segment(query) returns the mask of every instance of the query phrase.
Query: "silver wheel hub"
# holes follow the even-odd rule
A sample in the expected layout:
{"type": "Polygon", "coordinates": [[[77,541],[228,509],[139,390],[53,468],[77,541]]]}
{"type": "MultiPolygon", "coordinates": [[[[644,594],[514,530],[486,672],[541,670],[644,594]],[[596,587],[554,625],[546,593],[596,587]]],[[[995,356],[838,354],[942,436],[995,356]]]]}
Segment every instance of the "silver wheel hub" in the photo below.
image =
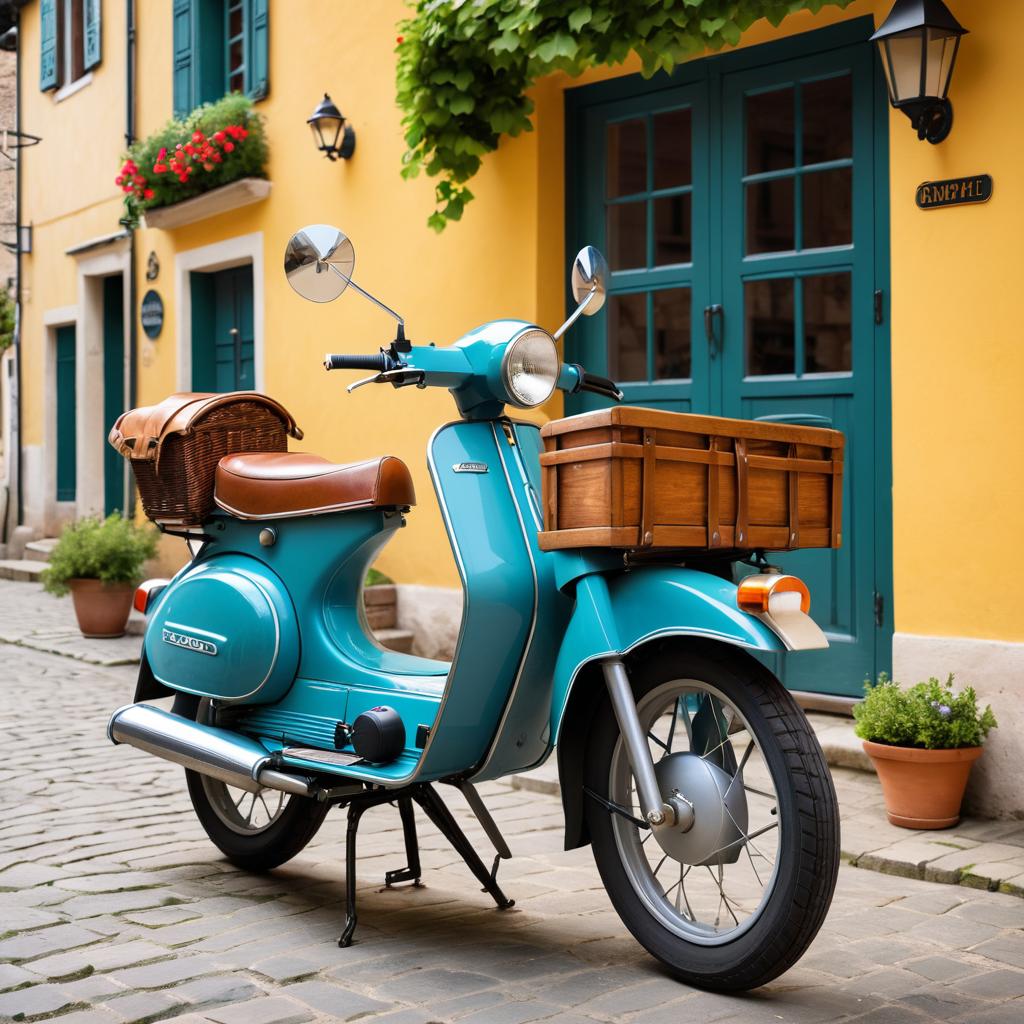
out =
{"type": "Polygon", "coordinates": [[[743,787],[732,785],[733,777],[717,766],[690,751],[666,755],[655,766],[655,773],[663,799],[677,809],[677,824],[654,830],[654,838],[665,853],[680,863],[698,865],[712,865],[734,863],[742,850],[741,839],[747,828],[748,813],[743,787]]]}

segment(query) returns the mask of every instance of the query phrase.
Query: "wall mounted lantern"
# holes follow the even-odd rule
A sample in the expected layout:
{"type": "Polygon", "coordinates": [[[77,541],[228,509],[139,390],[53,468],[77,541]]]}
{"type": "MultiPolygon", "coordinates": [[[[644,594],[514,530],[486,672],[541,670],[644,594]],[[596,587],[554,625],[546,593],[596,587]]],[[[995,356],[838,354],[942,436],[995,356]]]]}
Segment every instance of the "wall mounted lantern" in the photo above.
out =
{"type": "Polygon", "coordinates": [[[311,127],[315,143],[320,151],[324,152],[330,160],[348,159],[353,155],[356,141],[354,129],[347,124],[344,116],[326,92],[323,99],[318,105],[307,122],[311,127]]]}
{"type": "Polygon", "coordinates": [[[944,140],[950,132],[953,118],[952,106],[947,96],[961,36],[967,33],[941,0],[897,0],[886,20],[871,38],[878,43],[887,82],[891,105],[908,116],[920,139],[936,144],[944,140]]]}

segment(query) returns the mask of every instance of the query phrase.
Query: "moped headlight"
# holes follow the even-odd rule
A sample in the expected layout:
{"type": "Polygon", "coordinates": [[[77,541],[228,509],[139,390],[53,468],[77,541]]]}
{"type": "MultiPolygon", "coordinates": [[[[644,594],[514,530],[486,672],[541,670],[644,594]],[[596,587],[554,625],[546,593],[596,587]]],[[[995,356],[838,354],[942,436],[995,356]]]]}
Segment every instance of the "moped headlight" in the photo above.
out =
{"type": "Polygon", "coordinates": [[[539,328],[529,328],[512,340],[507,347],[502,360],[502,375],[506,390],[513,404],[521,408],[531,408],[541,405],[550,397],[555,387],[559,370],[559,360],[554,341],[548,333],[539,328]]]}

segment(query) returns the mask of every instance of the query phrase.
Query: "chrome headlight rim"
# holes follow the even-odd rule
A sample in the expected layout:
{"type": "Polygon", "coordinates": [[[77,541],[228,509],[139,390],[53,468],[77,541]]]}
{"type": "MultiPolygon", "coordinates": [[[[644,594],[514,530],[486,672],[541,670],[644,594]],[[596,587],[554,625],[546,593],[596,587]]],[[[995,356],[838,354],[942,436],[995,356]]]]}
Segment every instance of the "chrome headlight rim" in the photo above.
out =
{"type": "Polygon", "coordinates": [[[551,398],[556,389],[560,367],[560,361],[554,339],[548,331],[536,325],[529,325],[518,332],[507,342],[501,363],[501,380],[509,404],[521,409],[532,409],[541,406],[551,398]],[[537,401],[526,401],[515,389],[510,371],[510,364],[516,348],[526,337],[539,334],[549,342],[554,360],[550,387],[545,396],[537,401]]]}

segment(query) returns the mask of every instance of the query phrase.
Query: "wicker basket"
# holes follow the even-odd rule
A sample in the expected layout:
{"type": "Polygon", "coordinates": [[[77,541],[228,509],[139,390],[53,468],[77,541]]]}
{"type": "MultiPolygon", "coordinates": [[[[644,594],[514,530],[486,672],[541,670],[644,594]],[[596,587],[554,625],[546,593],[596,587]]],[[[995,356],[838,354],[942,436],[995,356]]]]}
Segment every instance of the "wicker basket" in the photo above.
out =
{"type": "Polygon", "coordinates": [[[197,527],[214,511],[214,484],[217,465],[227,455],[246,452],[286,452],[288,436],[303,437],[289,413],[274,400],[251,391],[225,394],[178,394],[153,407],[133,410],[117,420],[109,440],[130,461],[146,515],[161,526],[197,527]]]}

